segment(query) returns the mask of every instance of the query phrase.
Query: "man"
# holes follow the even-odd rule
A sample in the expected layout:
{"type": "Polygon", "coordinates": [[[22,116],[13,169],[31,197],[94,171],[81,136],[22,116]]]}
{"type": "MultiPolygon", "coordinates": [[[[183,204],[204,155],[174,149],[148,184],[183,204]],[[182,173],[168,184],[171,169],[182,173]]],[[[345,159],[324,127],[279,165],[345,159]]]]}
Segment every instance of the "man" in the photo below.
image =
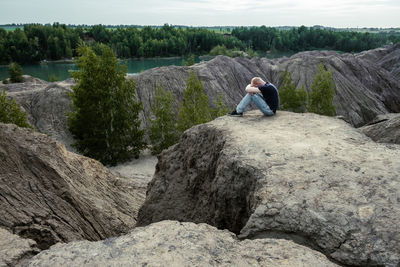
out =
{"type": "Polygon", "coordinates": [[[230,116],[243,116],[243,113],[248,105],[253,101],[258,108],[262,111],[265,116],[270,116],[274,115],[279,107],[279,97],[278,92],[276,88],[273,84],[264,81],[259,77],[255,77],[251,80],[251,84],[248,85],[245,90],[247,93],[234,110],[230,113],[227,114],[230,116]]]}

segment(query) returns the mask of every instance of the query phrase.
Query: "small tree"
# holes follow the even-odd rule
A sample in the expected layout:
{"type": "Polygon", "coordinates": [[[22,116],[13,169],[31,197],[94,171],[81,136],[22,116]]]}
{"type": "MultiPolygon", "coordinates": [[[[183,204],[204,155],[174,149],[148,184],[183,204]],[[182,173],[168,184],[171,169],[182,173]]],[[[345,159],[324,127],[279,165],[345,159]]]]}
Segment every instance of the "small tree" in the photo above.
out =
{"type": "Polygon", "coordinates": [[[97,159],[103,163],[112,165],[129,160],[133,157],[138,157],[140,150],[146,146],[143,140],[144,130],[140,130],[139,112],[142,110],[142,104],[135,101],[135,94],[136,84],[134,80],[125,80],[126,67],[118,67],[118,62],[111,48],[104,45],[101,48],[101,55],[97,56],[88,46],[82,46],[77,49],[80,56],[77,61],[78,71],[73,72],[71,76],[76,80],[77,85],[73,87],[73,91],[71,95],[73,111],[68,116],[68,122],[69,128],[76,141],[74,145],[77,149],[85,155],[97,159]]]}
{"type": "Polygon", "coordinates": [[[171,91],[165,92],[161,86],[158,86],[156,89],[154,100],[151,106],[151,111],[155,118],[150,121],[151,125],[149,129],[149,137],[151,141],[152,145],[152,154],[158,154],[163,150],[176,143],[179,138],[179,134],[176,127],[177,120],[176,117],[176,112],[174,112],[173,107],[174,100],[173,95],[171,91]]]}
{"type": "Polygon", "coordinates": [[[186,62],[184,59],[182,62],[183,67],[184,66],[191,66],[195,64],[195,59],[194,55],[191,55],[186,62]]]}
{"type": "Polygon", "coordinates": [[[311,92],[309,96],[309,103],[308,108],[309,112],[312,112],[318,114],[330,116],[334,116],[336,111],[333,105],[333,101],[335,94],[335,85],[333,81],[331,71],[326,70],[324,66],[321,63],[318,68],[318,72],[314,79],[314,80],[311,86],[311,92]]]}
{"type": "Polygon", "coordinates": [[[20,106],[16,103],[14,99],[8,98],[7,97],[6,92],[0,89],[0,122],[5,123],[11,123],[15,124],[20,127],[31,128],[33,128],[28,124],[27,120],[27,116],[25,112],[21,110],[20,106]]]}
{"type": "Polygon", "coordinates": [[[223,98],[221,94],[219,94],[218,93],[217,98],[214,102],[215,107],[216,108],[212,109],[212,114],[213,118],[215,118],[226,115],[229,111],[228,107],[223,103],[223,98]]]}
{"type": "Polygon", "coordinates": [[[283,74],[283,80],[282,84],[279,89],[280,109],[299,113],[306,112],[307,93],[304,87],[296,91],[296,86],[293,81],[290,72],[286,71],[283,74]]]}
{"type": "Polygon", "coordinates": [[[208,97],[204,92],[203,86],[197,75],[191,70],[188,80],[187,78],[187,87],[184,92],[184,99],[182,105],[179,110],[179,114],[178,127],[179,131],[183,132],[187,129],[193,126],[210,121],[212,118],[211,110],[210,110],[208,97]]]}
{"type": "Polygon", "coordinates": [[[8,72],[9,72],[11,82],[14,83],[18,83],[23,81],[22,72],[22,67],[18,64],[14,62],[10,63],[8,72]]]}

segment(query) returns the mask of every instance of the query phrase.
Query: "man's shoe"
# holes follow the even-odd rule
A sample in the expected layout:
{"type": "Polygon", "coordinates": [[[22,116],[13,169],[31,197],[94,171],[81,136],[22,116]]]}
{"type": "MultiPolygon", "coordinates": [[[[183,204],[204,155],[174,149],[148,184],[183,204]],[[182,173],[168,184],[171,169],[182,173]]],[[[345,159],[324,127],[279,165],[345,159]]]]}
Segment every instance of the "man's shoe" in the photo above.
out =
{"type": "Polygon", "coordinates": [[[232,112],[228,113],[228,116],[232,116],[239,117],[243,116],[243,113],[237,113],[237,112],[235,108],[232,112]]]}

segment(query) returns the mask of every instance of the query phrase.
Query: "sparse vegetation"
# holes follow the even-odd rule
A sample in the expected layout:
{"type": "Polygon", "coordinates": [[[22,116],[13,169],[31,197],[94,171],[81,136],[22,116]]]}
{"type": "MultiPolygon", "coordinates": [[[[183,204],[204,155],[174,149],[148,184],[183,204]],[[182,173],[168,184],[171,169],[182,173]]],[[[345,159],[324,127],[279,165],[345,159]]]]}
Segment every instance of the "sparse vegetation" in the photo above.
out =
{"type": "Polygon", "coordinates": [[[311,112],[323,115],[334,116],[336,112],[335,108],[333,105],[333,101],[335,94],[335,85],[332,79],[332,75],[331,71],[326,70],[323,64],[318,65],[318,71],[311,86],[311,91],[309,95],[308,111],[311,112]]]}
{"type": "Polygon", "coordinates": [[[0,122],[5,123],[11,123],[15,124],[20,127],[31,128],[32,128],[27,121],[27,117],[26,112],[22,111],[20,107],[15,101],[14,99],[8,98],[5,91],[0,88],[0,122]]]}
{"type": "Polygon", "coordinates": [[[192,70],[187,80],[187,87],[184,92],[184,99],[179,111],[178,130],[182,133],[193,126],[211,121],[212,117],[212,113],[209,104],[208,96],[204,92],[203,86],[197,75],[192,70]]]}
{"type": "Polygon", "coordinates": [[[294,112],[301,113],[306,112],[307,98],[307,93],[304,87],[296,91],[296,86],[293,81],[291,75],[289,71],[285,71],[282,76],[283,82],[279,89],[280,109],[294,112]]]}
{"type": "Polygon", "coordinates": [[[151,107],[151,111],[154,117],[151,121],[150,120],[151,125],[148,131],[150,140],[152,145],[151,150],[153,154],[158,154],[163,150],[176,143],[179,138],[179,134],[177,130],[177,115],[173,108],[174,99],[171,91],[165,91],[160,85],[156,89],[154,98],[151,107]]]}
{"type": "Polygon", "coordinates": [[[14,62],[13,62],[11,63],[10,63],[8,72],[9,72],[10,77],[10,81],[13,83],[19,83],[23,81],[22,72],[22,67],[18,64],[14,62]]]}

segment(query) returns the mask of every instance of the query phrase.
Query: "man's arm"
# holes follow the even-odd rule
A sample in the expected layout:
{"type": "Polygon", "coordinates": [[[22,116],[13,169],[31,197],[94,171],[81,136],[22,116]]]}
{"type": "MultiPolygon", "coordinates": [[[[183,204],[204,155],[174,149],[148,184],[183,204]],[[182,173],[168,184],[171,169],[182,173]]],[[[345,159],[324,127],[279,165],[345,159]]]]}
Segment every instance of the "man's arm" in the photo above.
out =
{"type": "Polygon", "coordinates": [[[252,94],[257,93],[261,93],[261,91],[257,88],[259,87],[254,87],[250,85],[252,84],[250,84],[246,87],[245,91],[248,93],[252,94]]]}

